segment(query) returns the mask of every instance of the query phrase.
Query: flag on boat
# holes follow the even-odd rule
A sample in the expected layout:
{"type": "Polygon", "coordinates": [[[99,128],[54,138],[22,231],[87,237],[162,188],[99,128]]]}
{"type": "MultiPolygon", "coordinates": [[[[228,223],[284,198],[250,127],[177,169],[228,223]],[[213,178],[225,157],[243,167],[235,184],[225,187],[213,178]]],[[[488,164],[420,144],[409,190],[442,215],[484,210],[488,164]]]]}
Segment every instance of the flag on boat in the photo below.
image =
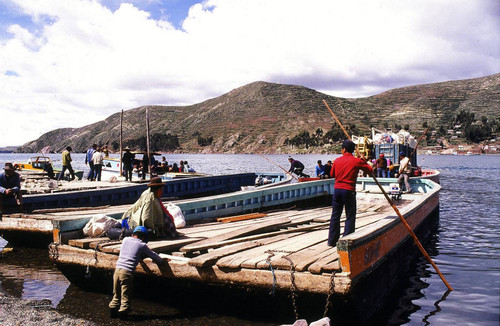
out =
{"type": "Polygon", "coordinates": [[[40,152],[44,155],[50,153],[51,147],[52,146],[46,146],[42,148],[40,152]]]}

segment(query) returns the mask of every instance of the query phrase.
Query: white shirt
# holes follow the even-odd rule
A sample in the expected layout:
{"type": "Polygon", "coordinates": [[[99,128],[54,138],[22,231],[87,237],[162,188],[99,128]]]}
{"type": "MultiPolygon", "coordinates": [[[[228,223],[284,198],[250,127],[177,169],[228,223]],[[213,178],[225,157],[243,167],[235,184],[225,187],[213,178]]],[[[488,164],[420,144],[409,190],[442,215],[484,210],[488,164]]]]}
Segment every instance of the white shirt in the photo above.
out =
{"type": "Polygon", "coordinates": [[[102,152],[98,151],[96,151],[92,156],[92,160],[95,166],[96,165],[102,165],[103,163],[103,158],[104,156],[102,152]]]}

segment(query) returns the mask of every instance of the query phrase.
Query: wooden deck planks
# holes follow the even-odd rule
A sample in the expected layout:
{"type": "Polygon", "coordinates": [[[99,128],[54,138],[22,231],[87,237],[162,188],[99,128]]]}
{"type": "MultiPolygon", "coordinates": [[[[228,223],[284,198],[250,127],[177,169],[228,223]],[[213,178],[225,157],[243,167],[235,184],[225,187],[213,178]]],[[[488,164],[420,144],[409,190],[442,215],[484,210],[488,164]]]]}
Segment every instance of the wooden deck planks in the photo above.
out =
{"type": "Polygon", "coordinates": [[[289,236],[286,234],[282,234],[282,235],[271,237],[257,241],[249,241],[235,244],[219,248],[212,251],[208,253],[200,255],[190,260],[188,264],[199,267],[204,267],[208,266],[213,265],[221,258],[234,254],[238,252],[248,250],[260,246],[285,239],[289,236]]]}
{"type": "Polygon", "coordinates": [[[289,219],[285,217],[281,218],[277,218],[273,220],[254,224],[255,225],[243,226],[232,231],[223,233],[217,236],[209,238],[196,242],[191,245],[184,246],[181,251],[187,252],[195,250],[199,250],[200,246],[206,246],[211,247],[215,243],[225,240],[227,240],[254,233],[260,233],[279,229],[280,226],[289,222],[289,219]]]}
{"type": "Polygon", "coordinates": [[[241,268],[245,261],[250,259],[254,259],[258,256],[260,260],[265,259],[270,255],[264,252],[268,250],[276,250],[280,248],[283,242],[294,241],[295,237],[296,237],[303,233],[293,234],[293,236],[288,235],[288,236],[283,238],[276,242],[269,243],[261,246],[225,257],[217,261],[216,265],[220,268],[231,268],[235,269],[237,268],[241,268]]]}
{"type": "MultiPolygon", "coordinates": [[[[327,246],[326,242],[331,211],[329,206],[305,210],[296,210],[270,213],[264,216],[258,215],[252,215],[252,219],[244,219],[228,223],[214,222],[194,226],[178,230],[186,236],[180,239],[171,240],[151,241],[148,246],[157,252],[171,252],[177,250],[184,252],[206,251],[187,261],[190,265],[201,268],[215,265],[219,268],[230,268],[265,269],[269,268],[267,259],[275,269],[290,269],[290,259],[294,265],[296,271],[303,272],[308,271],[314,274],[319,274],[323,272],[331,272],[339,269],[337,249],[327,246]]],[[[107,238],[71,240],[70,245],[81,248],[95,248],[99,245],[99,250],[105,253],[118,254],[121,246],[121,242],[106,242],[107,238]]],[[[384,205],[363,204],[358,207],[357,222],[357,229],[362,228],[375,222],[384,216],[380,211],[384,205]]]]}

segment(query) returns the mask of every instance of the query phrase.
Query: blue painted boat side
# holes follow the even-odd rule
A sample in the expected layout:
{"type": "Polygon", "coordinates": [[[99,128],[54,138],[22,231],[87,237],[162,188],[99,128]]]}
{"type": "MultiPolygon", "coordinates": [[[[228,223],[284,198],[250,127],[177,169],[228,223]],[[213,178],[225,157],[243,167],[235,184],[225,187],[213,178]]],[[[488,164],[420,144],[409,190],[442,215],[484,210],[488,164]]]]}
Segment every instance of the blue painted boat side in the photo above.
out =
{"type": "MultiPolygon", "coordinates": [[[[129,186],[83,190],[45,194],[27,195],[23,197],[23,207],[26,211],[30,211],[38,209],[46,209],[66,207],[81,207],[125,204],[135,202],[143,191],[147,188],[147,184],[127,185],[129,186]]],[[[237,174],[178,179],[167,181],[164,187],[164,197],[185,197],[208,193],[215,194],[238,191],[243,186],[254,185],[256,176],[256,173],[244,173],[237,174]]]]}
{"type": "MultiPolygon", "coordinates": [[[[321,180],[289,184],[263,189],[256,188],[255,190],[246,191],[242,191],[214,196],[185,200],[175,201],[182,211],[187,222],[194,223],[201,220],[231,215],[236,215],[263,208],[267,208],[316,198],[328,195],[332,195],[334,190],[334,179],[323,179],[321,180]]],[[[58,228],[61,232],[73,230],[83,227],[91,217],[79,217],[80,222],[71,221],[69,225],[64,219],[59,219],[54,221],[54,228],[58,228]]],[[[372,192],[380,192],[379,188],[372,178],[358,178],[357,191],[372,192]]],[[[413,190],[425,193],[432,190],[435,184],[432,181],[423,179],[410,180],[413,190]]],[[[394,183],[393,179],[381,179],[379,181],[385,189],[390,190],[390,183],[394,183]]],[[[123,212],[119,213],[108,215],[109,216],[118,219],[122,218],[123,212]]]]}

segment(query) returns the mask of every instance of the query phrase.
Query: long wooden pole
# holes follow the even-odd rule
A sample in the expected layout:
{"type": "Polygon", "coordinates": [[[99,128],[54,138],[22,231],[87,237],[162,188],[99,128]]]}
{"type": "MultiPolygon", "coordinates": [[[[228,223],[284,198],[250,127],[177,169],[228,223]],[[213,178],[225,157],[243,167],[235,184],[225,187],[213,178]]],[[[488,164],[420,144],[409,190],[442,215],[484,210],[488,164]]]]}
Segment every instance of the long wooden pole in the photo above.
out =
{"type": "MultiPolygon", "coordinates": [[[[398,209],[392,201],[375,176],[372,171],[371,176],[382,192],[384,196],[389,203],[392,207],[407,230],[413,239],[415,243],[425,257],[433,267],[444,283],[448,289],[448,290],[452,291],[453,289],[444,277],[437,266],[433,261],[424,248],[413,231],[404,218],[398,209]]],[[[338,124],[344,132],[347,138],[351,141],[351,138],[341,123],[333,112],[330,108],[325,100],[323,100],[325,105],[338,124]]],[[[356,146],[356,151],[358,155],[365,159],[363,155],[358,151],[356,146]]]]}
{"type": "Polygon", "coordinates": [[[264,158],[273,164],[280,168],[284,171],[286,172],[284,173],[290,174],[294,179],[298,181],[298,178],[296,177],[291,173],[278,164],[266,157],[260,154],[257,154],[260,156],[264,158]]]}

